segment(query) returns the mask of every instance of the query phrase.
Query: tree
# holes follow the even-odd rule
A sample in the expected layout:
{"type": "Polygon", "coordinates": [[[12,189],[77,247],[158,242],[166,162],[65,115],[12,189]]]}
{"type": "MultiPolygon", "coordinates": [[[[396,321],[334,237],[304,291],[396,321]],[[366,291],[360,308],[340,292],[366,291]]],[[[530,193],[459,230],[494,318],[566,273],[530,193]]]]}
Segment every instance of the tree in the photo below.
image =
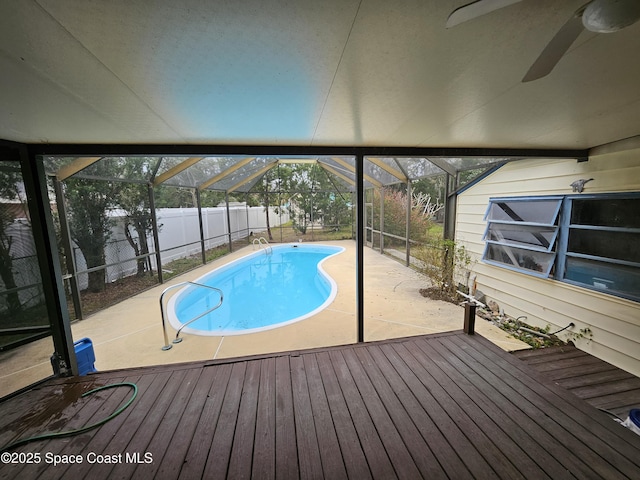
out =
{"type": "Polygon", "coordinates": [[[258,197],[259,201],[264,208],[266,219],[266,224],[269,241],[273,241],[273,237],[270,222],[270,207],[272,195],[278,195],[279,199],[277,209],[281,208],[281,204],[285,199],[282,192],[290,192],[291,167],[287,166],[279,166],[269,170],[265,173],[260,181],[256,183],[254,192],[258,197]]]}
{"type": "Polygon", "coordinates": [[[148,236],[153,230],[153,224],[149,206],[149,198],[147,186],[138,184],[127,184],[123,188],[120,194],[119,203],[121,207],[126,213],[123,226],[125,237],[135,253],[137,265],[136,276],[142,276],[148,271],[152,274],[152,269],[147,257],[144,256],[149,253],[148,236]]]}
{"type": "MultiPolygon", "coordinates": [[[[109,210],[114,207],[120,188],[122,184],[116,182],[100,181],[72,177],[66,180],[66,192],[65,196],[68,203],[68,219],[71,233],[71,237],[78,246],[84,256],[88,269],[105,265],[105,246],[111,235],[111,227],[113,223],[108,214],[109,210]]],[[[105,269],[99,269],[88,273],[88,290],[92,292],[99,292],[105,289],[105,269]]],[[[105,163],[98,168],[109,169],[109,165],[105,163]]],[[[105,176],[108,172],[102,172],[105,176]]]]}
{"type": "MultiPolygon", "coordinates": [[[[148,237],[153,233],[153,220],[151,214],[149,193],[147,184],[133,183],[125,183],[120,189],[118,201],[119,205],[126,213],[124,221],[124,234],[136,257],[137,268],[136,276],[144,276],[147,271],[153,275],[152,268],[147,256],[149,252],[148,237]]],[[[129,157],[123,165],[124,174],[125,178],[145,178],[151,167],[152,160],[145,157],[129,157]]]]}
{"type": "MultiPolygon", "coordinates": [[[[21,184],[21,177],[19,171],[13,171],[9,170],[0,172],[0,277],[4,284],[6,290],[13,290],[17,288],[13,268],[13,258],[11,250],[13,245],[13,237],[9,231],[15,219],[15,204],[8,201],[20,199],[19,188],[19,184],[21,184]]],[[[22,308],[21,302],[17,291],[10,291],[7,295],[7,304],[10,315],[15,315],[21,312],[22,308]]]]}
{"type": "Polygon", "coordinates": [[[429,196],[432,202],[438,204],[444,204],[445,198],[445,189],[446,175],[440,175],[432,177],[425,178],[412,182],[412,190],[414,194],[422,194],[426,196],[429,196]]]}
{"type": "Polygon", "coordinates": [[[187,188],[175,187],[167,185],[161,185],[154,187],[155,207],[157,208],[191,208],[196,206],[195,196],[193,188],[187,188]]]}
{"type": "Polygon", "coordinates": [[[313,172],[313,165],[303,165],[297,165],[292,170],[289,181],[288,189],[293,192],[290,197],[291,203],[295,205],[295,209],[292,205],[293,222],[294,228],[305,236],[308,226],[308,221],[312,221],[315,217],[314,204],[316,194],[314,193],[315,188],[313,172]]]}
{"type": "Polygon", "coordinates": [[[342,224],[350,222],[350,202],[338,191],[335,182],[323,168],[316,164],[302,164],[293,166],[287,185],[289,191],[293,192],[290,198],[296,207],[293,219],[295,228],[303,234],[307,233],[308,221],[321,222],[322,226],[331,225],[334,229],[342,224]]]}
{"type": "Polygon", "coordinates": [[[315,212],[314,217],[320,217],[322,220],[323,227],[330,226],[333,228],[340,228],[341,225],[351,223],[351,203],[350,194],[344,195],[340,190],[332,175],[321,167],[315,166],[317,173],[315,176],[317,192],[314,199],[315,212]]]}

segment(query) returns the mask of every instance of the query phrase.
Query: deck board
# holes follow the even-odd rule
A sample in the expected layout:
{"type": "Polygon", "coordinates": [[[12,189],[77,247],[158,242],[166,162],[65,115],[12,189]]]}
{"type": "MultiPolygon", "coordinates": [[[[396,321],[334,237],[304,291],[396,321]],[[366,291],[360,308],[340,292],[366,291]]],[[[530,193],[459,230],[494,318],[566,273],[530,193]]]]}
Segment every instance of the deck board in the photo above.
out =
{"type": "Polygon", "coordinates": [[[294,356],[290,359],[293,397],[293,404],[294,412],[307,412],[307,415],[295,415],[296,433],[300,474],[300,478],[322,478],[322,465],[317,435],[313,418],[311,414],[311,403],[304,366],[304,359],[299,356],[294,356]]]}
{"type": "MultiPolygon", "coordinates": [[[[474,358],[458,352],[455,358],[450,357],[449,361],[459,373],[456,377],[456,383],[478,406],[491,419],[501,418],[502,428],[512,441],[522,449],[523,459],[527,457],[537,465],[529,471],[538,473],[541,477],[560,478],[565,475],[567,470],[575,469],[580,460],[576,457],[559,442],[545,431],[539,428],[533,420],[521,410],[488,381],[473,370],[474,358]],[[559,453],[565,460],[566,466],[562,465],[553,455],[559,453]]],[[[450,350],[455,351],[450,345],[450,350]]]]}
{"type": "Polygon", "coordinates": [[[429,361],[420,361],[411,354],[412,344],[390,345],[398,354],[398,359],[396,363],[396,367],[400,373],[411,385],[412,389],[423,406],[424,410],[428,413],[446,438],[452,449],[462,460],[475,478],[495,478],[495,474],[489,463],[485,460],[473,438],[461,428],[456,420],[457,414],[457,409],[451,409],[447,403],[441,403],[433,391],[435,382],[424,367],[429,365],[429,361]],[[401,368],[400,362],[405,363],[407,368],[401,368]]]}
{"type": "Polygon", "coordinates": [[[547,454],[540,458],[546,465],[550,466],[552,462],[559,462],[567,471],[576,473],[579,478],[588,478],[596,476],[595,472],[586,464],[578,449],[582,445],[574,445],[564,429],[548,415],[548,411],[557,407],[552,403],[546,406],[548,410],[538,408],[539,404],[534,397],[539,382],[524,382],[520,384],[511,382],[511,377],[498,365],[492,365],[491,371],[482,367],[482,362],[487,362],[481,351],[457,344],[457,342],[451,342],[460,347],[457,354],[486,384],[481,390],[488,391],[487,384],[506,399],[501,405],[510,404],[515,408],[502,410],[504,415],[511,415],[511,420],[519,425],[537,441],[541,447],[547,450],[547,454]]]}
{"type": "Polygon", "coordinates": [[[336,431],[337,440],[348,477],[367,479],[372,478],[365,454],[360,443],[352,417],[350,413],[328,353],[324,352],[316,355],[318,366],[325,390],[327,401],[336,431]]]}
{"type": "Polygon", "coordinates": [[[605,409],[620,418],[625,419],[632,408],[640,408],[640,379],[631,374],[570,345],[564,346],[514,352],[513,355],[538,371],[543,373],[545,378],[550,380],[596,407],[605,409]],[[572,360],[573,364],[569,366],[565,360],[572,360]]]}
{"type": "MultiPolygon", "coordinates": [[[[440,357],[438,363],[442,372],[436,378],[439,382],[444,383],[439,379],[443,375],[448,375],[451,380],[448,387],[458,405],[469,414],[472,419],[479,427],[496,445],[508,459],[519,458],[520,463],[519,468],[526,467],[527,478],[547,478],[559,473],[559,468],[545,474],[543,468],[548,460],[544,461],[542,465],[536,463],[533,452],[543,453],[536,444],[529,441],[529,436],[526,431],[516,428],[514,422],[509,429],[501,429],[494,419],[500,417],[502,421],[510,422],[509,418],[505,417],[505,413],[494,407],[494,402],[499,400],[493,393],[490,384],[481,384],[482,389],[477,389],[471,381],[474,373],[455,353],[456,349],[452,343],[444,341],[439,345],[430,345],[425,343],[422,349],[432,358],[440,357]],[[486,395],[492,395],[493,401],[483,401],[486,395]]],[[[518,475],[511,472],[512,466],[508,464],[509,469],[506,473],[510,475],[518,475]]]]}
{"type": "MultiPolygon", "coordinates": [[[[614,466],[622,473],[632,478],[637,475],[640,467],[640,456],[634,455],[633,450],[626,441],[617,435],[618,425],[603,415],[598,415],[584,402],[577,401],[576,397],[571,397],[568,391],[561,389],[554,389],[550,383],[538,377],[539,381],[532,387],[519,382],[532,404],[556,423],[564,431],[559,433],[559,437],[578,454],[582,460],[604,478],[611,474],[608,466],[614,466]],[[573,409],[572,415],[565,414],[573,409]]],[[[480,355],[484,356],[481,361],[489,360],[503,370],[505,377],[510,376],[513,381],[527,371],[522,364],[514,363],[515,359],[498,355],[492,349],[484,349],[480,355]]],[[[452,340],[466,351],[467,347],[456,339],[452,340]]],[[[478,342],[478,339],[471,339],[470,343],[478,342]]]]}
{"type": "Polygon", "coordinates": [[[439,368],[449,361],[439,356],[431,344],[423,342],[415,342],[417,349],[414,354],[422,363],[433,362],[436,366],[430,370],[432,389],[440,403],[444,405],[451,405],[456,414],[451,416],[475,445],[483,445],[482,454],[488,463],[500,478],[525,478],[524,471],[529,470],[530,466],[529,462],[524,463],[526,470],[520,471],[511,463],[509,456],[515,453],[519,456],[522,452],[514,453],[518,446],[511,442],[503,445],[495,436],[496,432],[492,425],[483,418],[480,411],[463,398],[453,380],[439,368]],[[506,447],[508,451],[504,451],[501,447],[506,447]]]}
{"type": "Polygon", "coordinates": [[[354,380],[342,354],[339,350],[333,350],[329,354],[341,389],[360,442],[363,449],[373,478],[395,478],[394,468],[375,427],[370,417],[363,399],[355,384],[354,380]]]}
{"type": "MultiPolygon", "coordinates": [[[[189,446],[192,442],[201,417],[205,412],[205,406],[211,386],[215,384],[216,375],[221,374],[222,370],[204,368],[196,382],[189,401],[183,406],[183,412],[179,419],[179,424],[173,433],[171,447],[167,444],[160,460],[154,463],[150,473],[158,477],[169,478],[176,478],[186,458],[189,446]]],[[[142,466],[139,470],[145,470],[142,466]]]]}
{"type": "MultiPolygon", "coordinates": [[[[453,478],[460,479],[472,478],[471,474],[455,451],[421,405],[418,399],[421,394],[421,390],[412,388],[411,381],[406,384],[401,376],[402,372],[394,369],[394,363],[398,365],[397,353],[392,349],[386,349],[382,346],[368,350],[374,360],[384,373],[390,385],[412,421],[426,443],[428,448],[446,473],[453,478]]],[[[420,387],[425,388],[421,383],[420,387]]]]}
{"type": "Polygon", "coordinates": [[[326,392],[324,386],[317,359],[315,355],[304,356],[304,367],[307,379],[311,404],[311,410],[317,435],[318,444],[322,466],[322,470],[324,478],[340,479],[347,478],[346,468],[342,456],[333,420],[332,420],[326,392]]]}
{"type": "Polygon", "coordinates": [[[226,477],[233,444],[234,435],[238,421],[238,416],[243,386],[244,386],[246,369],[249,362],[242,362],[233,364],[231,373],[227,387],[220,410],[220,414],[218,419],[211,446],[208,452],[205,468],[203,475],[204,478],[221,478],[226,477]]]}
{"type": "Polygon", "coordinates": [[[408,413],[405,406],[398,397],[395,390],[388,384],[395,376],[381,357],[374,359],[372,355],[374,349],[359,349],[354,351],[367,373],[372,386],[376,391],[394,426],[398,431],[407,450],[419,471],[428,477],[434,479],[447,477],[446,473],[442,468],[423,437],[408,413]]]}
{"type": "Polygon", "coordinates": [[[275,360],[271,358],[262,362],[260,374],[260,382],[256,415],[255,442],[252,466],[252,476],[267,479],[274,479],[276,474],[275,453],[276,431],[275,427],[276,423],[275,416],[275,397],[276,393],[275,384],[275,360]]]}
{"type": "MultiPolygon", "coordinates": [[[[72,438],[40,441],[16,448],[16,452],[52,452],[60,454],[138,454],[143,462],[146,451],[152,455],[152,463],[81,464],[73,465],[0,465],[0,478],[300,478],[479,478],[636,478],[640,468],[640,437],[614,422],[610,417],[555,383],[549,369],[538,371],[535,366],[570,364],[569,369],[593,365],[574,352],[564,359],[559,351],[547,362],[538,351],[523,356],[535,362],[531,365],[502,351],[482,337],[456,332],[363,344],[214,361],[116,371],[69,379],[57,379],[0,404],[0,436],[5,443],[23,435],[76,428],[108,416],[130,396],[127,388],[110,389],[79,402],[78,395],[97,385],[127,381],[136,382],[140,393],[130,408],[100,428],[72,438]]],[[[608,370],[597,370],[591,384],[564,377],[579,392],[592,395],[598,380],[618,378],[608,370]]],[[[633,396],[634,390],[621,389],[597,398],[605,404],[633,396]]]]}
{"type": "MultiPolygon", "coordinates": [[[[178,465],[169,465],[163,461],[166,471],[173,473],[177,473],[179,478],[189,479],[194,478],[200,478],[203,474],[207,459],[212,448],[211,446],[216,428],[233,365],[227,364],[215,369],[206,369],[217,372],[206,395],[204,405],[198,418],[198,422],[184,460],[178,465]]],[[[167,472],[167,478],[177,478],[174,476],[170,476],[167,472]]]]}
{"type": "Polygon", "coordinates": [[[289,357],[284,356],[276,358],[276,442],[275,446],[276,474],[276,478],[295,478],[299,477],[298,456],[296,441],[295,419],[293,413],[293,395],[291,377],[291,371],[289,361],[289,357]]]}

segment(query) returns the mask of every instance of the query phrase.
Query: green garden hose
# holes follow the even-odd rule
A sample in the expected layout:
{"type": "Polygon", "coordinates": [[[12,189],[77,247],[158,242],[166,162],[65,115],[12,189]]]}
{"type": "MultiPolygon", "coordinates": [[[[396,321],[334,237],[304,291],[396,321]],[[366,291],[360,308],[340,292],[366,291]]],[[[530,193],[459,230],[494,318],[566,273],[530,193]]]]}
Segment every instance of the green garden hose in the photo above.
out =
{"type": "Polygon", "coordinates": [[[80,434],[101,426],[114,418],[124,411],[134,400],[137,395],[138,389],[136,384],[127,382],[123,382],[102,386],[89,391],[82,394],[81,399],[96,392],[112,388],[123,386],[127,386],[133,388],[133,393],[126,403],[124,404],[109,416],[98,422],[78,429],[62,432],[49,433],[20,440],[3,447],[0,452],[4,452],[14,448],[34,441],[72,436],[80,434]]]}

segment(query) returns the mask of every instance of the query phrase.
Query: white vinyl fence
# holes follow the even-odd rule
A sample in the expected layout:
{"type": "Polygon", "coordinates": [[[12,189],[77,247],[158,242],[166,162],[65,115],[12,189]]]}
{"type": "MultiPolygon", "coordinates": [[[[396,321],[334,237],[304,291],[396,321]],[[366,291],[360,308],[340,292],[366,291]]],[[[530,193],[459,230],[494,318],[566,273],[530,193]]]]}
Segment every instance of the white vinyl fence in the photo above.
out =
{"type": "MultiPolygon", "coordinates": [[[[177,259],[199,254],[201,250],[200,239],[200,231],[197,208],[170,208],[157,210],[162,265],[177,259]]],[[[16,220],[7,230],[12,239],[11,253],[13,257],[14,276],[18,288],[41,283],[30,226],[23,221],[16,220]]],[[[136,273],[137,267],[134,250],[127,241],[124,232],[124,213],[117,211],[111,213],[114,223],[109,244],[105,247],[106,261],[106,280],[111,282],[136,273]]],[[[264,207],[247,207],[243,204],[230,204],[229,212],[232,241],[248,237],[250,233],[257,233],[266,230],[266,216],[264,207]]],[[[228,243],[229,233],[226,211],[226,207],[202,208],[205,248],[208,249],[228,243]]],[[[272,228],[289,221],[289,213],[284,209],[270,208],[269,220],[272,228]]],[[[40,301],[41,290],[35,292],[32,288],[19,291],[21,301],[26,304],[40,301]]],[[[86,261],[77,245],[73,244],[77,272],[81,272],[87,269],[86,261]]],[[[78,276],[79,289],[85,289],[88,285],[88,275],[84,273],[78,276]]],[[[0,311],[4,311],[6,299],[0,297],[0,311]]],[[[150,250],[154,250],[153,237],[147,239],[150,250]]],[[[154,255],[150,258],[154,270],[157,266],[154,255]]],[[[4,288],[1,279],[0,287],[4,288]]]]}
{"type": "MultiPolygon", "coordinates": [[[[197,208],[168,208],[157,210],[159,230],[159,242],[161,253],[161,261],[163,265],[177,259],[197,255],[201,252],[200,231],[197,208]]],[[[114,223],[111,239],[105,250],[107,267],[106,272],[108,283],[136,273],[137,264],[135,259],[129,260],[136,255],[126,239],[124,232],[124,214],[120,212],[113,212],[114,223]]],[[[230,204],[229,214],[232,242],[247,237],[251,234],[266,230],[266,216],[264,207],[247,207],[243,204],[230,204]]],[[[226,211],[226,207],[202,208],[205,249],[210,249],[228,243],[229,233],[226,211]]],[[[272,228],[289,221],[289,214],[283,208],[280,215],[278,207],[270,207],[269,219],[272,228]]],[[[77,271],[82,271],[88,268],[80,250],[74,247],[77,271]]],[[[87,274],[80,274],[78,280],[80,290],[85,289],[88,284],[87,274]]],[[[153,237],[147,239],[150,250],[154,250],[153,237]]],[[[155,256],[151,258],[153,268],[157,268],[155,256]]]]}

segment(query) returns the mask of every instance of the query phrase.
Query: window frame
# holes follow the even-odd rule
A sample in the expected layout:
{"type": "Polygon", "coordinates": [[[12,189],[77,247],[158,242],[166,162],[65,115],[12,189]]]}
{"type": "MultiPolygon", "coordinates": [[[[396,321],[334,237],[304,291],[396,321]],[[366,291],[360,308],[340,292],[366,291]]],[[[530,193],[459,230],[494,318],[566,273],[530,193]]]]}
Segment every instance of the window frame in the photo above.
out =
{"type": "Polygon", "coordinates": [[[556,262],[557,252],[554,248],[558,238],[559,226],[558,217],[562,207],[563,196],[523,196],[521,197],[494,197],[490,198],[485,212],[484,219],[487,223],[482,239],[485,243],[482,259],[486,263],[522,273],[542,278],[548,278],[556,262]],[[557,203],[553,211],[551,216],[553,223],[547,223],[524,221],[491,220],[489,217],[491,210],[492,204],[500,202],[544,202],[556,201],[557,203]],[[487,239],[492,224],[495,225],[517,225],[527,227],[538,227],[551,228],[555,230],[552,240],[547,248],[534,246],[522,245],[514,245],[494,240],[487,239]],[[551,258],[545,271],[538,271],[531,269],[527,269],[516,265],[512,265],[486,258],[491,245],[496,245],[513,249],[530,251],[547,255],[551,258]]]}
{"type": "Polygon", "coordinates": [[[572,229],[577,230],[584,230],[629,233],[637,233],[640,237],[640,228],[626,227],[615,227],[595,225],[571,224],[571,217],[573,200],[594,200],[603,201],[620,198],[640,200],[640,192],[618,192],[616,193],[590,194],[568,195],[564,199],[560,222],[561,234],[558,240],[559,252],[556,260],[557,264],[558,280],[572,285],[607,294],[640,302],[640,291],[635,295],[600,287],[571,279],[566,278],[566,266],[567,258],[576,258],[604,263],[614,267],[617,265],[640,268],[640,263],[612,258],[596,256],[569,251],[569,235],[572,229]]]}
{"type": "MultiPolygon", "coordinates": [[[[567,278],[567,259],[574,258],[603,263],[613,268],[617,266],[640,268],[640,263],[613,258],[592,255],[569,251],[569,236],[572,230],[581,230],[615,232],[638,234],[640,240],[640,228],[632,227],[620,227],[580,224],[571,224],[572,203],[576,200],[590,200],[605,201],[609,199],[627,199],[640,200],[640,192],[618,192],[614,193],[587,194],[511,197],[490,197],[483,220],[487,223],[482,239],[485,243],[482,259],[484,263],[540,278],[552,278],[561,282],[618,297],[640,302],[640,290],[636,294],[609,289],[567,278]],[[506,222],[487,219],[493,203],[513,201],[541,201],[559,200],[559,210],[555,215],[556,227],[556,232],[548,253],[553,254],[553,259],[547,272],[540,272],[503,263],[486,258],[490,244],[507,245],[496,241],[487,239],[491,224],[530,225],[532,222],[506,222]]],[[[519,246],[517,248],[544,253],[542,248],[519,246]]],[[[550,226],[535,223],[532,225],[550,226]]]]}

